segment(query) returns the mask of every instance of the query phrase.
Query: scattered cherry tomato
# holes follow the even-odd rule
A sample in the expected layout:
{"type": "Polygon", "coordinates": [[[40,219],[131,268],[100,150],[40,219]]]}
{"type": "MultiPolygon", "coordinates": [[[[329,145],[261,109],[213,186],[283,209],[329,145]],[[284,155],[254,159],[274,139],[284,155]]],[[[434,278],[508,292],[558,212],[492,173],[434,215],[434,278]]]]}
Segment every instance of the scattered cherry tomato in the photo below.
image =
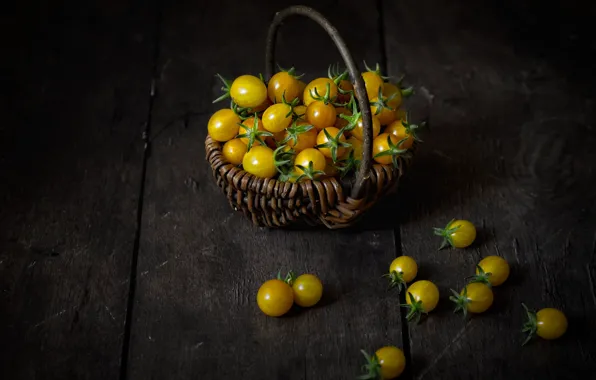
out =
{"type": "Polygon", "coordinates": [[[390,287],[397,287],[401,291],[406,284],[411,282],[415,278],[417,274],[418,268],[416,261],[412,257],[408,256],[400,256],[393,260],[390,265],[388,277],[390,278],[390,287]]]}
{"type": "MultiPolygon", "coordinates": [[[[362,141],[364,140],[364,127],[363,118],[359,117],[357,122],[355,128],[350,131],[351,135],[362,141]]],[[[381,124],[378,118],[373,114],[371,119],[372,121],[372,140],[380,134],[381,124]]]]}
{"type": "Polygon", "coordinates": [[[261,178],[272,178],[277,172],[276,168],[274,164],[273,151],[271,148],[264,146],[253,146],[244,156],[242,163],[244,170],[249,173],[261,178]]]}
{"type": "Polygon", "coordinates": [[[544,308],[536,312],[528,309],[525,304],[522,303],[527,315],[528,319],[523,328],[523,332],[529,333],[523,344],[524,345],[536,335],[544,339],[549,340],[557,339],[564,335],[568,327],[568,322],[564,313],[557,309],[553,308],[544,308]]]}
{"type": "Polygon", "coordinates": [[[262,284],[257,293],[257,303],[262,312],[269,316],[278,317],[287,313],[291,308],[294,301],[292,288],[284,281],[277,279],[271,279],[262,284]]]}
{"type": "Polygon", "coordinates": [[[498,286],[504,283],[507,279],[510,273],[510,268],[508,262],[504,259],[498,256],[487,256],[481,260],[477,266],[476,274],[471,281],[484,283],[490,286],[498,286]]]}
{"type": "Polygon", "coordinates": [[[250,75],[241,75],[234,80],[230,88],[230,96],[238,106],[245,108],[251,108],[258,107],[266,101],[267,95],[267,88],[260,78],[250,75]]]}
{"type": "Polygon", "coordinates": [[[281,71],[273,75],[269,81],[267,91],[268,89],[268,97],[272,103],[281,103],[284,98],[288,103],[299,97],[301,89],[300,81],[292,74],[293,68],[288,71],[281,71]]]}
{"type": "Polygon", "coordinates": [[[309,123],[319,130],[329,127],[333,126],[336,120],[336,111],[335,107],[331,104],[326,104],[322,101],[312,101],[308,106],[306,112],[306,118],[309,123]]]}
{"type": "Polygon", "coordinates": [[[225,159],[234,165],[239,165],[243,162],[243,158],[247,151],[247,147],[245,143],[244,143],[239,139],[231,139],[224,144],[222,149],[222,153],[225,159]]]}
{"type": "Polygon", "coordinates": [[[262,122],[264,129],[274,133],[280,132],[284,130],[291,124],[292,120],[292,106],[288,104],[283,103],[279,103],[273,105],[266,109],[262,116],[262,122]]]}
{"type": "Polygon", "coordinates": [[[450,300],[454,302],[456,305],[455,311],[462,311],[465,317],[468,312],[477,314],[482,313],[489,309],[493,302],[494,297],[491,288],[485,284],[477,282],[473,282],[465,286],[463,290],[459,294],[451,288],[452,296],[450,296],[450,300]]]}
{"type": "Polygon", "coordinates": [[[453,219],[444,229],[436,228],[434,230],[435,234],[444,238],[443,242],[439,249],[445,248],[449,245],[456,248],[464,248],[470,246],[474,241],[476,237],[476,228],[470,221],[464,220],[457,220],[453,219]]]}
{"type": "Polygon", "coordinates": [[[318,303],[322,297],[323,289],[322,283],[317,276],[310,274],[302,274],[292,281],[292,287],[294,294],[294,302],[302,307],[311,307],[318,303]]]}
{"type": "Polygon", "coordinates": [[[329,85],[330,91],[329,98],[333,101],[336,99],[338,92],[337,86],[331,79],[327,78],[317,78],[307,84],[304,90],[303,95],[303,104],[308,107],[312,102],[316,100],[317,95],[323,98],[327,93],[327,85],[329,85]]]}
{"type": "Polygon", "coordinates": [[[208,133],[214,141],[224,142],[233,139],[238,134],[240,119],[231,109],[222,109],[215,112],[208,121],[208,133]]]}
{"type": "Polygon", "coordinates": [[[394,346],[386,346],[377,350],[373,356],[371,356],[363,350],[361,350],[367,361],[363,368],[368,372],[359,379],[393,379],[399,377],[405,369],[406,365],[406,361],[405,356],[402,350],[394,346]]]}
{"type": "Polygon", "coordinates": [[[435,284],[426,280],[421,280],[415,282],[409,286],[406,292],[406,301],[407,305],[403,305],[409,309],[407,316],[407,320],[413,320],[417,323],[419,320],[422,313],[426,314],[436,308],[439,300],[439,291],[435,284]]]}

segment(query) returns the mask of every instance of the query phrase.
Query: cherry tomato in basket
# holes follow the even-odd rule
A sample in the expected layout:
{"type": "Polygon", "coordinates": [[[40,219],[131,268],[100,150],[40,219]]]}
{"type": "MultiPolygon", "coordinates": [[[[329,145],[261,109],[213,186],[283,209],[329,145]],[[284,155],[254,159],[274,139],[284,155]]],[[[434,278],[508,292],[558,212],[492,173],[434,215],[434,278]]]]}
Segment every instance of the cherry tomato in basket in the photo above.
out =
{"type": "Polygon", "coordinates": [[[279,279],[271,279],[262,284],[257,293],[257,303],[262,312],[269,316],[278,317],[287,313],[291,308],[294,301],[292,288],[285,282],[279,279]]]}
{"type": "MultiPolygon", "coordinates": [[[[315,128],[313,128],[305,132],[297,134],[296,139],[288,138],[287,145],[293,150],[298,153],[308,148],[313,148],[316,144],[317,132],[315,128]]],[[[304,126],[311,125],[305,122],[299,121],[295,124],[298,126],[304,126]]],[[[290,135],[290,131],[286,131],[284,139],[290,135]]]]}
{"type": "Polygon", "coordinates": [[[367,94],[369,100],[371,100],[378,96],[380,90],[382,91],[384,83],[383,79],[380,75],[373,71],[367,71],[361,74],[364,81],[367,94]]]}
{"type": "Polygon", "coordinates": [[[280,132],[284,130],[291,124],[292,120],[292,109],[291,105],[282,103],[278,103],[273,105],[266,109],[262,116],[262,123],[264,128],[270,132],[275,133],[280,132]]]}
{"type": "Polygon", "coordinates": [[[336,111],[335,107],[331,104],[326,104],[321,101],[312,101],[308,106],[306,112],[306,118],[309,123],[319,130],[329,127],[333,126],[336,120],[336,111]]]}
{"type": "Polygon", "coordinates": [[[360,378],[373,379],[393,379],[399,377],[405,369],[406,365],[406,361],[405,356],[402,350],[394,346],[386,346],[377,350],[373,356],[371,356],[362,350],[367,362],[363,367],[368,372],[360,378]]]}
{"type": "Polygon", "coordinates": [[[292,281],[292,287],[294,294],[294,302],[301,307],[311,307],[318,303],[322,297],[323,287],[321,282],[317,276],[310,274],[302,274],[292,281]]]}
{"type": "Polygon", "coordinates": [[[238,134],[240,119],[231,109],[222,109],[215,112],[208,121],[208,133],[214,141],[224,142],[233,139],[238,134]]]}
{"type": "Polygon", "coordinates": [[[319,150],[312,148],[308,148],[303,150],[297,154],[294,160],[295,169],[295,173],[299,176],[305,176],[311,179],[315,179],[324,174],[324,171],[326,167],[326,162],[325,157],[319,150]],[[312,170],[309,169],[312,167],[312,170]]]}
{"type": "Polygon", "coordinates": [[[408,256],[400,256],[393,260],[390,265],[388,277],[390,278],[390,287],[397,287],[400,292],[406,284],[411,282],[416,276],[418,271],[418,267],[416,261],[412,257],[408,256]]]}
{"type": "Polygon", "coordinates": [[[250,75],[241,75],[234,80],[230,88],[230,96],[238,106],[245,108],[254,108],[263,104],[267,98],[267,88],[260,78],[250,75]]]}
{"type": "Polygon", "coordinates": [[[392,144],[395,145],[399,142],[395,136],[386,133],[382,133],[377,136],[373,141],[373,147],[372,154],[373,158],[376,162],[380,164],[387,165],[391,164],[393,160],[393,155],[387,155],[375,157],[375,155],[379,154],[384,152],[391,151],[392,148],[389,143],[388,138],[389,138],[392,144]]]}
{"type": "Polygon", "coordinates": [[[303,95],[303,104],[308,107],[312,102],[316,100],[317,95],[323,98],[327,93],[327,86],[329,86],[330,93],[329,97],[332,101],[337,98],[338,92],[337,86],[330,78],[317,78],[307,84],[304,90],[303,95]]]}
{"type": "Polygon", "coordinates": [[[414,135],[409,128],[409,124],[405,123],[408,125],[408,129],[404,124],[404,120],[400,119],[395,121],[388,125],[384,132],[389,133],[395,136],[399,141],[408,138],[401,143],[400,147],[404,149],[409,149],[413,145],[414,139],[414,135]]]}
{"type": "Polygon", "coordinates": [[[240,165],[247,151],[247,145],[240,140],[236,138],[228,141],[224,144],[222,149],[222,153],[225,159],[234,165],[240,165]]]}
{"type": "Polygon", "coordinates": [[[434,234],[443,237],[443,242],[439,249],[449,246],[456,248],[464,248],[470,246],[474,241],[476,237],[476,228],[470,221],[464,220],[454,220],[450,221],[444,229],[438,228],[434,228],[434,234]]]}
{"type": "MultiPolygon", "coordinates": [[[[355,128],[350,131],[351,135],[352,136],[362,141],[363,141],[364,137],[364,128],[363,117],[359,117],[357,122],[355,128]]],[[[371,118],[372,122],[372,140],[380,134],[381,124],[378,118],[373,114],[371,118]]]]}
{"type": "Polygon", "coordinates": [[[336,160],[341,157],[345,154],[346,148],[344,145],[346,142],[346,138],[342,132],[340,135],[340,130],[334,127],[327,127],[320,131],[317,136],[317,146],[321,153],[326,157],[332,158],[336,160]]]}
{"type": "Polygon", "coordinates": [[[273,151],[271,148],[264,146],[253,146],[244,156],[242,163],[244,170],[249,173],[261,178],[273,178],[277,172],[274,162],[273,151]]]}
{"type": "Polygon", "coordinates": [[[494,256],[488,256],[482,259],[477,265],[476,274],[472,279],[473,282],[480,282],[490,286],[498,286],[504,283],[510,275],[510,268],[508,262],[501,257],[492,255],[494,256]]]}
{"type": "MultiPolygon", "coordinates": [[[[242,121],[241,125],[239,125],[239,129],[238,134],[240,135],[248,133],[252,129],[254,128],[254,123],[255,119],[254,117],[250,117],[242,121]]],[[[259,132],[266,132],[261,119],[257,118],[257,130],[256,134],[259,135],[259,132]]],[[[241,137],[240,140],[247,145],[249,141],[249,137],[241,137]]],[[[262,145],[256,138],[253,142],[252,146],[262,145]]],[[[263,141],[266,138],[262,137],[263,141]]]]}
{"type": "Polygon", "coordinates": [[[380,99],[376,97],[371,100],[371,111],[372,115],[378,119],[381,125],[385,126],[391,123],[396,120],[397,116],[395,110],[390,108],[385,104],[380,99]]]}
{"type": "Polygon", "coordinates": [[[299,105],[295,107],[294,107],[293,111],[296,118],[301,119],[306,119],[306,111],[307,107],[303,105],[299,105]]]}
{"type": "Polygon", "coordinates": [[[384,83],[383,86],[382,93],[383,97],[388,98],[387,104],[391,109],[396,110],[399,108],[402,103],[402,94],[400,88],[394,84],[390,83],[384,83]]]}
{"type": "Polygon", "coordinates": [[[419,320],[422,313],[426,314],[435,309],[439,300],[439,291],[435,284],[426,280],[421,280],[415,282],[408,287],[406,293],[406,303],[405,307],[409,309],[407,316],[407,320],[413,320],[417,323],[419,320]]]}
{"type": "Polygon", "coordinates": [[[525,304],[522,303],[527,315],[527,321],[524,325],[523,332],[529,334],[523,344],[524,345],[536,335],[544,339],[549,340],[557,339],[564,335],[568,327],[568,322],[564,313],[556,308],[544,308],[536,312],[528,309],[525,304]]]}
{"type": "Polygon", "coordinates": [[[272,76],[268,84],[268,98],[274,103],[282,103],[282,95],[287,102],[291,103],[294,99],[298,98],[301,92],[301,86],[299,81],[290,71],[280,71],[272,76]]]}
{"type": "Polygon", "coordinates": [[[468,312],[477,314],[482,313],[489,309],[493,302],[494,297],[491,288],[485,284],[477,282],[473,282],[466,285],[462,291],[459,294],[451,288],[452,296],[450,296],[450,300],[456,304],[455,312],[460,311],[466,316],[468,312]]]}

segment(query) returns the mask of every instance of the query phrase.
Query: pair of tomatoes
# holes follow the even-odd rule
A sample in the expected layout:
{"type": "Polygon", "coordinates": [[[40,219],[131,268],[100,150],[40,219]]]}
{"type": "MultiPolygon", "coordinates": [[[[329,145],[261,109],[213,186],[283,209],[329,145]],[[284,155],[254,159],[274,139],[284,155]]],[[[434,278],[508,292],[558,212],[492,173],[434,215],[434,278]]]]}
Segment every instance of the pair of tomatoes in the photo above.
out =
{"type": "Polygon", "coordinates": [[[257,293],[257,303],[262,312],[268,316],[277,317],[284,315],[289,311],[294,303],[302,307],[311,307],[317,304],[321,299],[323,292],[323,287],[321,282],[318,277],[312,274],[303,274],[297,277],[291,272],[284,279],[278,278],[269,280],[262,284],[257,293]]]}
{"type": "MultiPolygon", "coordinates": [[[[214,113],[208,122],[208,132],[212,139],[223,144],[222,149],[223,157],[229,162],[260,178],[273,178],[277,176],[282,181],[318,180],[324,177],[344,175],[357,169],[362,159],[363,150],[364,126],[352,84],[347,79],[347,72],[329,71],[329,77],[317,78],[306,84],[293,68],[276,73],[267,83],[262,78],[250,75],[241,75],[231,82],[222,77],[224,94],[215,101],[231,98],[231,108],[221,109],[214,113]]],[[[397,157],[405,153],[417,138],[415,132],[417,126],[408,124],[405,110],[401,108],[403,97],[411,93],[411,89],[401,89],[398,85],[387,82],[378,69],[372,70],[367,67],[367,71],[362,73],[371,107],[373,127],[373,145],[372,154],[375,161],[382,164],[398,164],[397,157]]]]}

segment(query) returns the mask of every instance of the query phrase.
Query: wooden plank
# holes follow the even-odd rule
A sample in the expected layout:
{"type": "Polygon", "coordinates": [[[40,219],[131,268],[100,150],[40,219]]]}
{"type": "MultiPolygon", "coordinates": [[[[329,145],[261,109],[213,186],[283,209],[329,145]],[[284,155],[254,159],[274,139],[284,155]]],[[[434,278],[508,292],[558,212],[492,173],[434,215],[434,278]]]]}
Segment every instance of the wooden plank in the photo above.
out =
{"type": "MultiPolygon", "coordinates": [[[[513,15],[476,2],[448,4],[438,1],[383,2],[390,75],[404,74],[426,100],[411,103],[414,118],[430,120],[430,128],[423,136],[424,141],[399,197],[411,200],[404,213],[401,234],[403,252],[418,258],[421,277],[434,281],[440,287],[441,299],[437,310],[421,324],[409,326],[414,375],[415,379],[496,379],[517,378],[574,379],[595,367],[595,320],[590,317],[596,310],[594,291],[594,242],[596,199],[594,191],[594,137],[593,89],[587,94],[582,83],[566,79],[559,60],[536,54],[534,43],[509,23],[513,15]],[[495,303],[488,313],[465,320],[451,313],[450,288],[460,289],[466,276],[472,274],[476,263],[486,255],[501,255],[512,265],[511,278],[502,286],[494,289],[495,303]],[[535,341],[522,348],[521,326],[524,320],[521,301],[533,308],[560,307],[569,318],[570,327],[566,335],[558,341],[535,341]],[[480,228],[480,234],[474,246],[465,250],[437,251],[439,242],[432,232],[432,227],[443,227],[452,218],[469,218],[480,228]]],[[[568,61],[582,62],[578,48],[568,61]]]]}
{"type": "MultiPolygon", "coordinates": [[[[233,211],[214,182],[210,168],[204,160],[204,142],[208,117],[222,105],[211,105],[221,86],[213,74],[217,72],[230,77],[245,73],[257,73],[264,68],[264,42],[268,24],[275,12],[291,4],[288,0],[271,5],[265,1],[253,3],[221,1],[216,4],[187,3],[167,6],[164,15],[160,79],[157,85],[158,94],[153,115],[151,156],[148,167],[130,358],[129,378],[225,378],[302,379],[351,378],[358,374],[362,363],[361,348],[371,351],[385,344],[401,345],[398,305],[394,295],[385,292],[386,282],[381,278],[394,254],[393,230],[353,231],[286,231],[257,228],[241,214],[233,211]],[[324,283],[326,295],[320,306],[279,319],[265,317],[257,307],[255,297],[260,284],[278,272],[290,270],[316,273],[324,283]]],[[[312,78],[326,73],[327,64],[340,59],[329,38],[311,21],[297,17],[286,21],[280,35],[280,66],[295,66],[312,78]]],[[[358,59],[379,60],[375,8],[362,9],[357,2],[344,2],[341,7],[347,16],[339,16],[331,6],[315,4],[337,26],[358,59]]]]}
{"type": "Polygon", "coordinates": [[[5,379],[115,379],[119,375],[129,283],[130,264],[135,236],[143,153],[142,134],[147,115],[153,52],[154,6],[125,2],[91,5],[72,2],[65,4],[14,5],[4,16],[12,37],[5,55],[8,71],[4,85],[10,95],[6,100],[7,110],[0,132],[0,349],[0,372],[5,379]]]}

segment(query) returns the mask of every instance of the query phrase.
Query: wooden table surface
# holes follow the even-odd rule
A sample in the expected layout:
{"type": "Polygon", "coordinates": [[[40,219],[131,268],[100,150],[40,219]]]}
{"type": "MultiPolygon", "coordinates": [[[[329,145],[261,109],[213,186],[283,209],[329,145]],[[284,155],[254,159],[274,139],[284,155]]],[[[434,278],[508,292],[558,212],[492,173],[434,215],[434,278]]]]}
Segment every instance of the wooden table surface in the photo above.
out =
{"type": "MultiPolygon", "coordinates": [[[[395,1],[302,1],[325,14],[345,38],[357,62],[379,63],[389,75],[404,75],[417,94],[409,102],[415,119],[429,121],[422,145],[397,194],[378,205],[354,228],[339,231],[319,230],[282,231],[257,228],[231,209],[214,182],[204,155],[207,120],[219,106],[211,104],[221,88],[214,73],[230,77],[264,71],[264,42],[269,21],[290,1],[148,1],[15,3],[3,12],[5,112],[0,131],[0,367],[1,379],[351,379],[360,374],[362,348],[370,352],[387,343],[403,347],[408,361],[404,379],[576,379],[596,369],[596,233],[595,64],[590,58],[596,46],[591,34],[595,9],[571,0],[558,7],[535,1],[518,2],[413,0],[395,1]],[[326,285],[321,306],[282,318],[268,318],[259,311],[254,297],[260,285],[280,269],[316,273],[326,285]],[[495,303],[488,313],[465,320],[451,312],[449,288],[460,288],[481,256],[500,255],[510,262],[513,274],[506,284],[495,289],[495,303]],[[386,291],[385,273],[392,258],[404,254],[417,258],[420,278],[435,281],[441,292],[440,306],[419,324],[407,324],[396,293],[386,291]],[[523,301],[532,308],[557,307],[565,311],[570,323],[566,336],[556,341],[535,340],[522,348],[523,301]],[[437,251],[438,239],[431,231],[453,218],[467,218],[479,227],[479,238],[470,249],[437,251]]],[[[294,65],[310,79],[325,74],[328,65],[341,59],[329,39],[313,21],[296,17],[284,23],[279,40],[278,61],[282,67],[294,65]]]]}

